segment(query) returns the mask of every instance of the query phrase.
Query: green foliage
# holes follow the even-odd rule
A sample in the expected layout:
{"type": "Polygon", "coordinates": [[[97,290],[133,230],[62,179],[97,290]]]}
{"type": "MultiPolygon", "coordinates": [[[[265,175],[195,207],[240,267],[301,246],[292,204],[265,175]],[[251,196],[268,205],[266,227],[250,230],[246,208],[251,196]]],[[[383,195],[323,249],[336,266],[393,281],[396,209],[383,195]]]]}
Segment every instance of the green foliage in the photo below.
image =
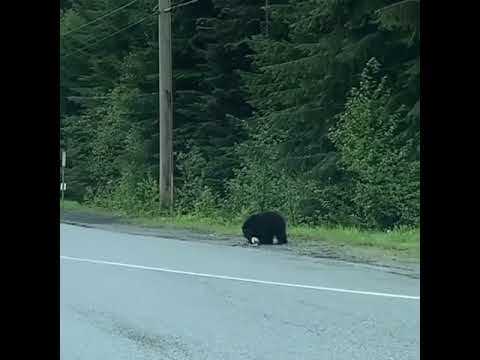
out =
{"type": "MultiPolygon", "coordinates": [[[[205,0],[179,9],[173,13],[174,148],[176,168],[175,177],[176,213],[185,216],[206,216],[239,219],[254,211],[277,210],[286,215],[290,223],[316,225],[320,224],[383,228],[401,225],[414,225],[419,223],[420,34],[418,0],[269,0],[269,26],[267,35],[263,2],[238,0],[205,0]]],[[[152,17],[97,44],[99,40],[146,16],[157,3],[153,0],[142,0],[95,24],[83,25],[125,3],[118,0],[75,0],[63,2],[60,18],[60,77],[61,144],[67,149],[69,162],[66,172],[68,187],[67,196],[128,213],[157,214],[158,188],[155,178],[158,173],[158,57],[156,16],[152,17]]]]}
{"type": "Polygon", "coordinates": [[[158,182],[150,175],[136,182],[132,177],[132,173],[124,173],[117,182],[108,184],[108,186],[99,189],[94,193],[87,194],[86,203],[89,205],[131,215],[151,216],[159,214],[159,192],[158,182]]]}
{"type": "Polygon", "coordinates": [[[243,213],[257,211],[264,211],[268,209],[277,209],[280,205],[280,199],[278,195],[281,191],[283,179],[283,175],[278,173],[276,165],[279,160],[277,145],[282,139],[281,134],[275,137],[273,133],[265,126],[259,126],[253,129],[249,129],[251,134],[251,139],[239,145],[237,149],[238,156],[242,159],[240,168],[236,171],[235,178],[229,183],[229,190],[230,196],[229,201],[232,212],[236,212],[243,213]]]}
{"type": "Polygon", "coordinates": [[[401,225],[418,225],[419,213],[420,170],[419,163],[414,157],[418,141],[418,136],[405,140],[400,136],[405,124],[405,108],[400,108],[397,112],[387,113],[386,108],[391,92],[385,77],[377,81],[380,65],[375,59],[371,59],[362,73],[359,88],[353,88],[347,102],[345,111],[341,114],[337,126],[330,134],[339,151],[341,163],[351,175],[353,180],[352,200],[364,225],[372,227],[391,227],[401,225]]]}
{"type": "Polygon", "coordinates": [[[420,36],[420,0],[402,0],[404,1],[399,1],[381,8],[376,11],[378,22],[382,28],[390,31],[399,29],[409,35],[407,44],[412,45],[420,36]]]}
{"type": "Polygon", "coordinates": [[[260,211],[275,210],[279,211],[288,217],[290,222],[294,224],[304,220],[301,213],[301,203],[314,193],[315,186],[313,182],[300,174],[288,174],[279,150],[281,146],[286,140],[285,135],[282,131],[272,128],[267,124],[258,124],[254,127],[247,125],[251,138],[237,147],[237,152],[241,162],[241,166],[236,172],[235,177],[228,183],[229,196],[226,206],[232,214],[240,214],[244,216],[251,213],[260,211]]]}
{"type": "Polygon", "coordinates": [[[193,145],[187,152],[178,154],[177,157],[178,170],[175,208],[177,215],[190,215],[202,217],[210,217],[214,218],[218,216],[220,212],[220,202],[218,194],[208,185],[207,168],[206,166],[207,162],[197,146],[193,145]]]}

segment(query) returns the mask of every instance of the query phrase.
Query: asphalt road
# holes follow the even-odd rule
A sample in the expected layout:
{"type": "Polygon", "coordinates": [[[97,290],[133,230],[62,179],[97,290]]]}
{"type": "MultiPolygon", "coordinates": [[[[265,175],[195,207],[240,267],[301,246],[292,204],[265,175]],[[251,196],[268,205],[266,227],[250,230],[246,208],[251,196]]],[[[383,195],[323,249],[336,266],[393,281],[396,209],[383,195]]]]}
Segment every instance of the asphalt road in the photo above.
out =
{"type": "Polygon", "coordinates": [[[61,224],[60,311],[60,348],[62,360],[183,359],[241,360],[330,360],[382,360],[419,359],[419,281],[374,267],[331,260],[315,259],[249,248],[220,246],[212,244],[131,235],[61,224]]]}

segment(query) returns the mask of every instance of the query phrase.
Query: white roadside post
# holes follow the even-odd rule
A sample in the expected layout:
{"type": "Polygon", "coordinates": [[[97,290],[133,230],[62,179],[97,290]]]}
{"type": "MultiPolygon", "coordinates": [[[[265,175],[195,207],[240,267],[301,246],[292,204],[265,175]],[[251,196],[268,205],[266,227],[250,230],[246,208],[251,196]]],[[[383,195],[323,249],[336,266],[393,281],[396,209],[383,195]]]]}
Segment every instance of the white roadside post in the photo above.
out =
{"type": "Polygon", "coordinates": [[[66,189],[65,177],[66,157],[66,152],[62,150],[61,167],[61,182],[60,186],[61,194],[61,214],[63,217],[64,207],[64,193],[66,189]]]}

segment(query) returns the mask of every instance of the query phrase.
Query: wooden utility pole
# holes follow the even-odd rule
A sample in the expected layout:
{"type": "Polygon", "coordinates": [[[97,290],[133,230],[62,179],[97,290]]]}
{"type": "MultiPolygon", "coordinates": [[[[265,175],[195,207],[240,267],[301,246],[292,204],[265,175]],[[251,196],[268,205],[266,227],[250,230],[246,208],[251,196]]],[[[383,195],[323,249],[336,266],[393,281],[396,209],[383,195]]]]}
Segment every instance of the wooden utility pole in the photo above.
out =
{"type": "Polygon", "coordinates": [[[159,50],[159,112],[160,116],[159,121],[159,183],[160,209],[171,209],[173,205],[173,104],[172,81],[172,55],[171,32],[171,11],[165,11],[166,9],[171,10],[171,0],[159,0],[158,28],[159,50]]]}
{"type": "Polygon", "coordinates": [[[174,169],[173,162],[173,101],[172,78],[172,49],[171,26],[171,14],[172,10],[195,3],[200,0],[190,0],[176,5],[172,7],[170,0],[159,0],[158,5],[158,10],[159,68],[159,169],[159,186],[160,208],[172,210],[174,197],[173,174],[174,169]]]}

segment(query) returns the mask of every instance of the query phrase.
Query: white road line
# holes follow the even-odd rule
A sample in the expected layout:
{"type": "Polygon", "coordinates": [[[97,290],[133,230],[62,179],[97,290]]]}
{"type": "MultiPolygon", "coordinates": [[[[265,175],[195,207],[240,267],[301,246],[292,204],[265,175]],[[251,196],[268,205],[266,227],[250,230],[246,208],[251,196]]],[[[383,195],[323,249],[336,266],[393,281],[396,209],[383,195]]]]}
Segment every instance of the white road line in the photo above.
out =
{"type": "Polygon", "coordinates": [[[162,268],[137,265],[114,262],[99,260],[87,259],[64,256],[60,255],[60,259],[66,260],[89,263],[107,265],[129,268],[154,271],[202,277],[237,281],[261,284],[280,286],[298,288],[346,293],[397,298],[416,300],[420,300],[420,296],[415,296],[395,294],[365,291],[326,287],[278,282],[244,278],[211,274],[184,271],[162,268]]]}

